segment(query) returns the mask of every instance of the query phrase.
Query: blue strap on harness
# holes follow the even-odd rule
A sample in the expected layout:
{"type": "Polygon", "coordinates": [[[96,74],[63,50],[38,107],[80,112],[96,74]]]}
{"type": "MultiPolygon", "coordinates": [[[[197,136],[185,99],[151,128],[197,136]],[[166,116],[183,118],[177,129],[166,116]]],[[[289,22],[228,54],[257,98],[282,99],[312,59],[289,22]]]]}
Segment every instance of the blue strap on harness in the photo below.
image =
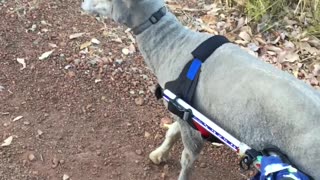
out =
{"type": "Polygon", "coordinates": [[[192,63],[189,69],[187,74],[187,78],[191,80],[194,80],[197,74],[201,67],[202,63],[202,61],[196,58],[192,61],[192,63]]]}

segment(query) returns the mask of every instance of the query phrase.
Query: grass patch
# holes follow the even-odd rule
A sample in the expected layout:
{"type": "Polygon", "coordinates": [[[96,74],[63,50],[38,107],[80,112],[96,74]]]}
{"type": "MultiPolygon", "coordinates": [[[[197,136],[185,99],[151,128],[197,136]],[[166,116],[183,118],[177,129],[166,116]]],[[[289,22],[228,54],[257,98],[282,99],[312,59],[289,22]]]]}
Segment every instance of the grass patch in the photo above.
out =
{"type": "Polygon", "coordinates": [[[320,38],[320,0],[225,0],[224,2],[228,7],[237,6],[241,6],[244,11],[249,18],[249,20],[255,23],[267,23],[266,26],[267,27],[273,26],[273,23],[277,23],[282,21],[285,16],[289,17],[299,22],[301,27],[306,30],[307,34],[313,35],[320,38]]]}

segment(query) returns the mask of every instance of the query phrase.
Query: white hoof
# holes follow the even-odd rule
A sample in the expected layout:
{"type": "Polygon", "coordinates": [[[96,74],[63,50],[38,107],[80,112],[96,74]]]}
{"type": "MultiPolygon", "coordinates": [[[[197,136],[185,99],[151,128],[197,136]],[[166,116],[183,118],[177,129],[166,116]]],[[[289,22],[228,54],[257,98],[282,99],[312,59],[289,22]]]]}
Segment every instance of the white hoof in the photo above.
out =
{"type": "Polygon", "coordinates": [[[168,157],[168,153],[165,153],[159,149],[157,149],[155,150],[149,154],[149,157],[151,161],[155,164],[161,164],[159,163],[163,162],[167,161],[168,157]]]}

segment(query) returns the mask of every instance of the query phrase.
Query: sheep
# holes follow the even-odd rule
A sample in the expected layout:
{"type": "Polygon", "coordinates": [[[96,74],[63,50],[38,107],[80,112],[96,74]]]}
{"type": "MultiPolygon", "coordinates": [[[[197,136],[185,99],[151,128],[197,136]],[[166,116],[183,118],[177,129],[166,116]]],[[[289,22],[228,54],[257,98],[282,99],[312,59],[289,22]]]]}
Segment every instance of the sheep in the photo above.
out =
{"type": "MultiPolygon", "coordinates": [[[[289,156],[292,162],[300,169],[316,179],[320,178],[320,127],[320,93],[300,80],[285,72],[281,71],[249,54],[233,43],[227,43],[218,48],[205,62],[202,66],[200,75],[193,102],[194,107],[235,137],[255,149],[262,149],[268,145],[273,145],[278,147],[289,156]]],[[[195,32],[183,26],[171,12],[167,12],[160,21],[147,27],[136,35],[137,43],[147,65],[156,76],[160,85],[164,87],[165,83],[176,79],[187,62],[193,59],[191,52],[200,44],[213,35],[205,33],[195,32]]],[[[133,29],[139,27],[142,23],[146,22],[151,15],[165,5],[164,0],[83,0],[82,9],[91,14],[104,16],[133,29]]],[[[181,170],[179,176],[179,180],[189,179],[193,164],[202,149],[204,141],[199,132],[193,129],[183,120],[175,116],[173,125],[168,129],[164,142],[155,150],[149,156],[153,163],[158,164],[167,160],[171,148],[181,137],[184,147],[181,158],[181,170]]]]}

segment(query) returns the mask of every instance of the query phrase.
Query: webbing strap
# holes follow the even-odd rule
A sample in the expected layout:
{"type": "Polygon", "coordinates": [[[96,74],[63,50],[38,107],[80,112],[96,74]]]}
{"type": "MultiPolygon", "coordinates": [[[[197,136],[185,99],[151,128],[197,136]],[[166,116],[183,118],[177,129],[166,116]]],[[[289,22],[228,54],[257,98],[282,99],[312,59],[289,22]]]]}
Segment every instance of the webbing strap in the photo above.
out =
{"type": "Polygon", "coordinates": [[[229,42],[229,41],[226,37],[219,35],[215,35],[217,36],[213,36],[206,40],[197,47],[192,53],[193,57],[198,59],[202,61],[203,62],[218,48],[224,44],[229,42]]]}

